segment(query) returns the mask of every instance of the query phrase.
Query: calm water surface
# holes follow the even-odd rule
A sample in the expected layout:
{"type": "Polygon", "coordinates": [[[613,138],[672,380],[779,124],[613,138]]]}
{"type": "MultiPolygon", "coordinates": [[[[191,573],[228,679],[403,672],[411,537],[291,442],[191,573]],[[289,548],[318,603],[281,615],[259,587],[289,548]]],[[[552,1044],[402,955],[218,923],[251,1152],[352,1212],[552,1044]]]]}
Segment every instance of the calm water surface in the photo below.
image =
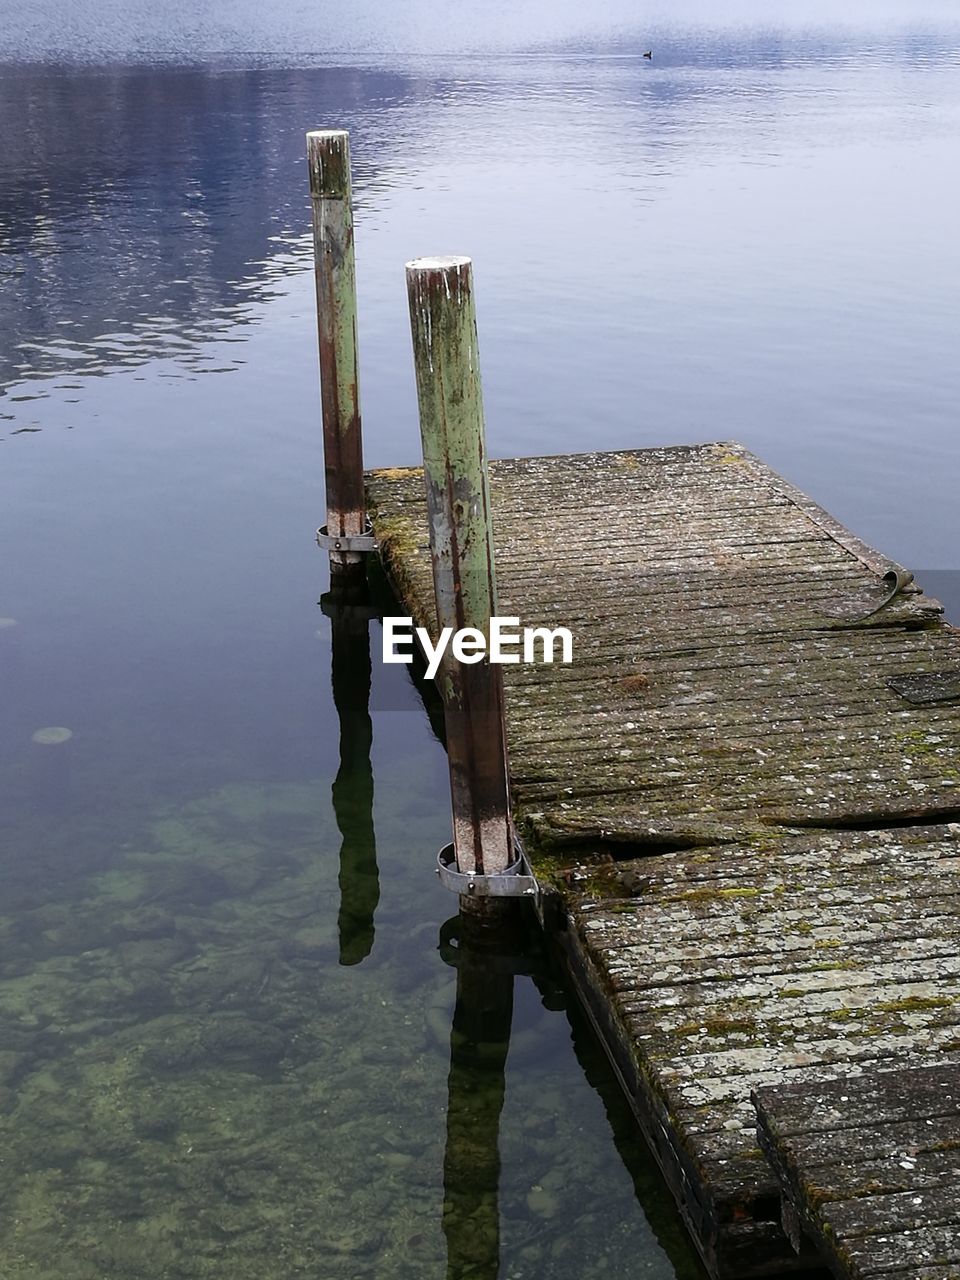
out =
{"type": "Polygon", "coordinates": [[[48,50],[39,5],[0,66],[0,813],[0,1275],[41,1280],[247,1276],[694,1277],[697,1268],[594,1046],[534,948],[503,983],[485,1027],[462,1001],[454,1019],[459,949],[450,899],[428,871],[450,828],[444,757],[405,673],[366,659],[356,636],[331,685],[333,623],[316,605],[326,582],[311,534],[321,519],[322,473],[303,132],[315,126],[349,127],[354,148],[366,452],[371,465],[415,462],[419,453],[401,266],[419,253],[466,252],[475,258],[490,445],[503,455],[739,438],[890,555],[912,566],[958,613],[955,505],[960,469],[956,304],[960,34],[932,23],[845,31],[671,26],[642,41],[608,33],[586,55],[571,40],[531,53],[315,57],[282,45],[206,39],[143,51],[117,35],[48,50]],[[67,741],[34,743],[37,729],[69,728],[67,741]]]}

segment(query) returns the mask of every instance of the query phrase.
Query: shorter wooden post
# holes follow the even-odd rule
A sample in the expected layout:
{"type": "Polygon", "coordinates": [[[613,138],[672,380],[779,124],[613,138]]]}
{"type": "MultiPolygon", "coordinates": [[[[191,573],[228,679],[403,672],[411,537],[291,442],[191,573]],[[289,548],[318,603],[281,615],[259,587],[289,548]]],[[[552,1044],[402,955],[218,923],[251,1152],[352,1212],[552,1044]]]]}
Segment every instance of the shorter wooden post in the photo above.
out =
{"type": "MultiPolygon", "coordinates": [[[[438,627],[475,628],[489,638],[489,620],[497,611],[493,545],[471,263],[467,257],[423,258],[408,264],[406,270],[416,372],[438,627]]],[[[448,656],[437,678],[444,706],[453,808],[455,854],[458,871],[489,875],[502,873],[514,860],[514,842],[510,819],[501,666],[486,661],[465,665],[448,656]]]]}
{"type": "MultiPolygon", "coordinates": [[[[326,531],[333,538],[362,537],[366,525],[358,377],[355,267],[348,132],[340,130],[308,132],[307,151],[313,220],[326,489],[326,531]]],[[[333,579],[359,575],[363,568],[363,553],[359,550],[330,550],[331,575],[333,579]]]]}

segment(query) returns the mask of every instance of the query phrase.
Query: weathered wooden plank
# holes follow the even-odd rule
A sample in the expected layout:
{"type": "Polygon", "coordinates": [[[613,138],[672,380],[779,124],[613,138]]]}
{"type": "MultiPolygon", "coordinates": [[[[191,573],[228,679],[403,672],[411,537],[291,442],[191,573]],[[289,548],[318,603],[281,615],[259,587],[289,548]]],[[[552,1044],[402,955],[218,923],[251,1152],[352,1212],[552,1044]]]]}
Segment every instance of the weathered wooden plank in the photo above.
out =
{"type": "Polygon", "coordinates": [[[803,1168],[824,1199],[835,1200],[888,1191],[906,1191],[916,1186],[942,1185],[945,1169],[944,1152],[952,1152],[952,1162],[945,1167],[952,1176],[960,1165],[960,1116],[916,1119],[878,1125],[868,1122],[857,1129],[852,1153],[848,1148],[844,1160],[838,1160],[838,1139],[835,1131],[795,1135],[790,1139],[794,1163],[803,1168]]]}
{"type": "Polygon", "coordinates": [[[873,1280],[873,1277],[889,1277],[889,1280],[958,1280],[960,1276],[960,1265],[948,1262],[940,1264],[927,1265],[912,1263],[905,1268],[861,1269],[862,1280],[873,1280]]]}
{"type": "MultiPolygon", "coordinates": [[[[674,987],[695,988],[690,998],[697,1001],[702,982],[720,978],[730,981],[769,978],[793,983],[810,975],[828,980],[840,969],[853,970],[860,959],[856,943],[830,949],[830,957],[806,938],[787,935],[781,948],[779,936],[770,935],[759,952],[728,950],[717,955],[700,958],[693,943],[685,949],[672,948],[670,958],[662,963],[648,987],[643,976],[632,967],[629,947],[624,947],[609,971],[611,988],[627,999],[635,991],[667,991],[674,987]]],[[[885,954],[893,956],[889,969],[899,963],[907,974],[918,972],[923,965],[943,960],[958,961],[956,940],[952,932],[952,916],[940,917],[938,928],[951,931],[947,937],[910,936],[891,941],[884,933],[885,954]]]]}
{"type": "MultiPolygon", "coordinates": [[[[837,1236],[851,1241],[857,1237],[919,1230],[941,1225],[960,1224],[960,1181],[954,1169],[944,1169],[942,1163],[940,1182],[934,1187],[911,1186],[909,1190],[863,1196],[838,1203],[824,1204],[822,1213],[823,1223],[837,1236]]],[[[955,1241],[960,1245],[960,1233],[955,1241]]]]}
{"type": "Polygon", "coordinates": [[[923,1265],[960,1267],[960,1063],[878,1072],[843,1080],[779,1085],[754,1090],[760,1143],[783,1186],[789,1212],[814,1240],[838,1277],[854,1277],[891,1272],[914,1276],[923,1265]]]}
{"type": "Polygon", "coordinates": [[[801,1134],[841,1128],[854,1130],[867,1121],[874,1125],[947,1116],[960,1115],[960,1070],[955,1063],[914,1070],[907,1076],[900,1072],[880,1073],[865,1080],[858,1081],[854,1090],[835,1083],[786,1088],[778,1092],[776,1103],[777,1133],[784,1138],[801,1134]]]}

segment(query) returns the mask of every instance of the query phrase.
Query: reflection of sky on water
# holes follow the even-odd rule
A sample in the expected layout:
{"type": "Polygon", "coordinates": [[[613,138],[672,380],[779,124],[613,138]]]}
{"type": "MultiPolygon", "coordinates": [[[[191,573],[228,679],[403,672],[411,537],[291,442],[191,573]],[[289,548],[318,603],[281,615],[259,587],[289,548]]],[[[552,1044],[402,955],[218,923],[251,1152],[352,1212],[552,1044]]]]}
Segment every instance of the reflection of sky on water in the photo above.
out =
{"type": "MultiPolygon", "coordinates": [[[[195,351],[197,341],[246,325],[308,259],[302,155],[304,127],[335,119],[353,132],[360,224],[367,235],[380,210],[394,218],[427,181],[432,201],[441,201],[446,235],[495,240],[482,226],[496,218],[497,253],[516,271],[503,231],[502,184],[524,174],[509,214],[540,289],[558,289],[542,272],[580,271],[563,251],[572,197],[584,178],[615,241],[640,230],[633,215],[653,212],[681,194],[700,229],[685,221],[682,242],[659,246],[657,274],[646,267],[647,246],[639,241],[604,304],[619,323],[622,305],[651,300],[697,305],[686,260],[698,247],[738,250],[737,227],[716,207],[723,240],[701,219],[703,197],[729,204],[738,186],[752,180],[751,200],[763,214],[770,181],[737,172],[718,182],[720,168],[776,170],[815,151],[864,144],[864,124],[875,130],[874,145],[950,136],[956,117],[944,112],[955,57],[931,42],[906,50],[884,46],[852,77],[858,47],[835,41],[813,49],[780,36],[710,42],[694,60],[671,60],[670,49],[658,53],[656,69],[622,56],[597,64],[577,58],[478,60],[452,68],[423,63],[404,74],[382,70],[237,70],[12,71],[2,81],[3,115],[22,124],[4,145],[0,261],[7,283],[3,317],[13,353],[2,380],[9,385],[37,372],[95,373],[161,354],[174,354],[199,373],[234,365],[240,352],[208,358],[195,351]],[[71,120],[69,131],[42,127],[50,117],[71,120]],[[928,69],[921,94],[914,83],[920,67],[928,69]]],[[[828,250],[822,209],[812,209],[819,251],[828,250]]],[[[742,274],[722,281],[748,291],[752,280],[742,274]]],[[[775,246],[764,243],[764,259],[779,268],[775,246]]],[[[801,292],[816,303],[817,284],[806,279],[801,292]]],[[[377,243],[362,245],[367,262],[377,262],[377,243]]]]}
{"type": "Polygon", "coordinates": [[[310,248],[303,235],[304,193],[300,190],[303,119],[350,110],[351,99],[366,103],[402,90],[402,77],[348,71],[290,77],[239,71],[115,69],[92,72],[17,68],[0,80],[0,114],[20,125],[6,141],[0,162],[0,264],[6,286],[0,311],[7,339],[0,357],[0,383],[6,383],[12,400],[49,393],[49,388],[17,386],[32,377],[67,373],[70,381],[162,356],[176,356],[180,366],[195,374],[222,372],[243,360],[239,351],[222,345],[214,355],[202,348],[204,340],[240,344],[255,307],[272,299],[291,270],[302,269],[310,248]]]}
{"type": "Polygon", "coordinates": [[[476,262],[488,429],[493,452],[508,455],[737,436],[877,544],[910,563],[950,567],[955,543],[945,517],[960,469],[952,420],[960,392],[954,354],[958,337],[951,283],[960,265],[953,222],[960,44],[951,32],[887,27],[871,33],[671,29],[649,63],[633,54],[486,57],[367,59],[364,66],[281,67],[276,59],[224,59],[209,67],[8,67],[0,83],[0,113],[9,122],[0,159],[0,442],[13,452],[45,450],[13,483],[27,505],[88,466],[101,486],[117,481],[133,535],[158,491],[176,511],[225,470],[237,501],[254,473],[260,502],[279,501],[317,445],[317,379],[303,131],[332,122],[350,128],[354,153],[366,457],[371,465],[415,461],[419,452],[401,264],[421,252],[468,251],[476,262]],[[72,428],[95,434],[111,459],[66,455],[53,438],[72,428]],[[133,431],[145,454],[126,452],[133,431]]]}
{"type": "MultiPolygon", "coordinates": [[[[351,129],[355,165],[364,421],[370,463],[415,461],[418,447],[401,264],[422,252],[466,251],[475,259],[491,449],[503,455],[737,436],[879,545],[914,564],[950,565],[953,534],[936,524],[960,469],[951,418],[960,393],[953,354],[958,338],[951,284],[960,266],[953,221],[960,43],[950,31],[885,29],[872,34],[747,30],[664,35],[655,55],[421,58],[293,69],[227,60],[208,67],[12,68],[0,83],[3,115],[13,121],[0,162],[0,321],[7,336],[0,368],[0,435],[25,447],[44,431],[154,418],[159,388],[187,380],[216,389],[168,406],[162,427],[171,443],[184,414],[248,423],[270,452],[314,440],[318,398],[303,133],[331,122],[351,129]],[[123,369],[130,380],[90,397],[90,376],[123,369]],[[909,423],[910,465],[900,459],[909,423]],[[905,505],[925,515],[905,522],[905,505]]],[[[215,437],[193,430],[189,448],[206,457],[215,437]]]]}
{"type": "MultiPolygon", "coordinates": [[[[10,12],[0,39],[0,56],[23,58],[56,56],[89,62],[106,57],[143,58],[162,56],[186,61],[224,52],[306,58],[332,53],[408,55],[414,52],[442,53],[554,48],[567,42],[594,49],[613,40],[662,44],[665,30],[710,26],[726,30],[771,24],[771,6],[763,0],[680,0],[594,0],[588,7],[576,0],[492,0],[473,8],[427,0],[407,0],[401,7],[386,0],[357,0],[349,6],[334,6],[326,0],[293,3],[285,0],[266,6],[251,0],[209,0],[200,7],[190,0],[127,0],[121,5],[99,0],[77,0],[66,8],[56,0],[34,0],[10,12]]],[[[859,27],[869,24],[914,29],[957,19],[951,0],[846,0],[842,7],[833,0],[779,0],[775,10],[776,27],[804,30],[821,25],[859,27]]]]}

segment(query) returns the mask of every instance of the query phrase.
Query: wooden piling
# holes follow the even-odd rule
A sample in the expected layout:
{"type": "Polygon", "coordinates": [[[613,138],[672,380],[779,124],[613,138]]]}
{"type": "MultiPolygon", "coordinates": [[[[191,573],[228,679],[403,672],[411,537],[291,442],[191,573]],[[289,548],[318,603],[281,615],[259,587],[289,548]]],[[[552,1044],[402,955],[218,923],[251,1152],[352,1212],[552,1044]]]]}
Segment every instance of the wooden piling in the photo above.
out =
{"type": "MultiPolygon", "coordinates": [[[[340,130],[326,130],[307,133],[307,151],[313,220],[327,511],[326,530],[333,538],[363,536],[366,520],[365,514],[356,325],[356,286],[348,132],[340,130]]],[[[357,576],[363,569],[363,554],[359,550],[330,550],[331,578],[357,576]]]]}
{"type": "MultiPolygon", "coordinates": [[[[476,628],[489,641],[489,620],[497,611],[492,532],[471,263],[466,257],[420,258],[406,267],[419,405],[437,621],[439,627],[476,628]]],[[[454,822],[454,846],[458,871],[500,875],[515,859],[509,807],[501,667],[486,660],[468,665],[448,658],[436,677],[444,705],[454,822]]]]}

